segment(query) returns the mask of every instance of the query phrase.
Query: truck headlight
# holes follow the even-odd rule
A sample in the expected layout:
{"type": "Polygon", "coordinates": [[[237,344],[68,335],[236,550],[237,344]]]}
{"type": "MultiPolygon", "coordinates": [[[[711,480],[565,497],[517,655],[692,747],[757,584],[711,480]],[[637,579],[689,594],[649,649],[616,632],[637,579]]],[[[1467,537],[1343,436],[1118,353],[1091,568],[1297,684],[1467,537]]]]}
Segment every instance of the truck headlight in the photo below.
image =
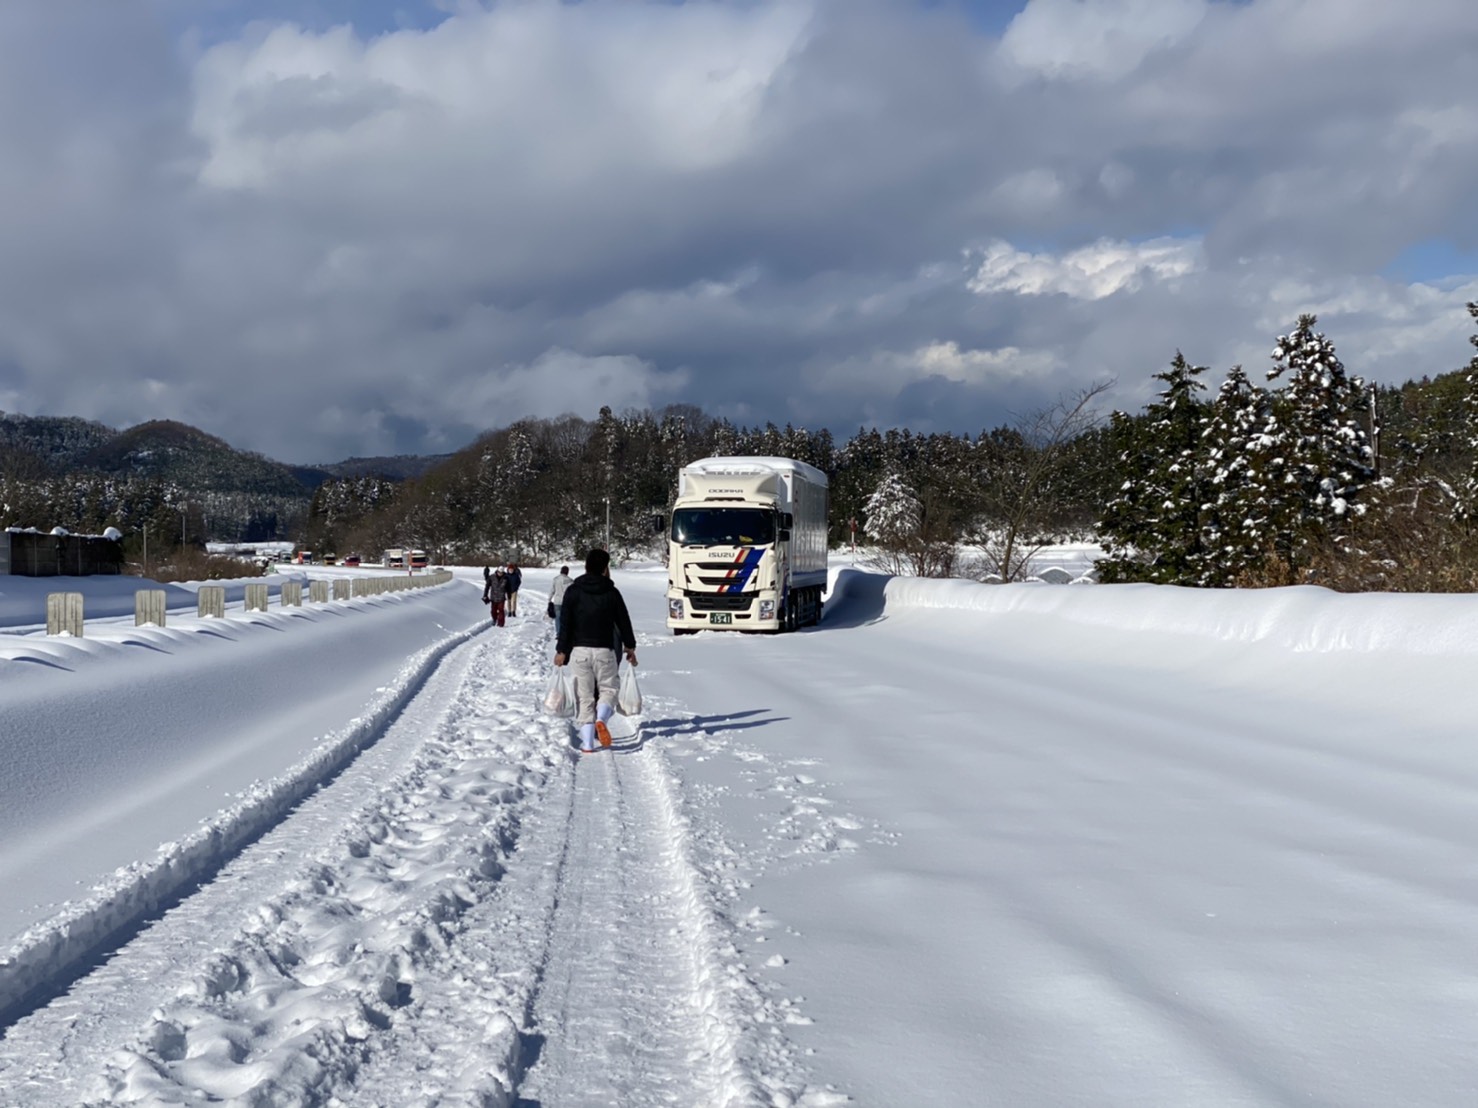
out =
{"type": "Polygon", "coordinates": [[[684,615],[684,607],[682,598],[669,598],[669,617],[675,619],[682,619],[684,615]]]}
{"type": "Polygon", "coordinates": [[[761,600],[759,606],[759,619],[764,620],[768,620],[774,618],[775,608],[775,604],[774,600],[761,600]]]}

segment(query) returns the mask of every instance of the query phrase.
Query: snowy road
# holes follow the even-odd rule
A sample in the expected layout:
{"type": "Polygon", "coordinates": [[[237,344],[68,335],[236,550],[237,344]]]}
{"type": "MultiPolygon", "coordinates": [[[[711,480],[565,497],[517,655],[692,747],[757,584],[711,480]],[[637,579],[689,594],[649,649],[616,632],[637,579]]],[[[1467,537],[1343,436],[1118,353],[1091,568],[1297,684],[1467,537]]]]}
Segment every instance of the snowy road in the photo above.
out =
{"type": "Polygon", "coordinates": [[[39,1009],[10,1025],[0,1046],[0,1081],[6,1106],[74,1103],[493,1104],[738,1105],[772,1103],[748,1067],[762,1061],[771,1089],[781,1092],[790,1063],[785,1049],[746,1044],[766,1006],[738,968],[693,859],[690,825],[664,755],[624,719],[613,751],[582,760],[571,750],[569,725],[536,712],[551,643],[544,620],[515,620],[503,631],[486,630],[447,654],[378,740],[347,769],[192,893],[39,1009]]]}
{"type": "MultiPolygon", "coordinates": [[[[636,616],[647,714],[613,751],[581,760],[569,750],[569,727],[536,711],[551,652],[547,622],[519,617],[500,632],[456,623],[458,585],[378,606],[223,628],[201,645],[187,626],[146,653],[104,643],[40,675],[55,688],[99,688],[115,653],[160,695],[197,682],[206,660],[248,657],[261,681],[325,653],[345,659],[332,695],[291,701],[266,725],[223,715],[197,741],[208,764],[249,742],[275,765],[329,768],[242,847],[208,852],[167,911],[147,913],[91,967],[56,959],[50,985],[0,1037],[0,1104],[482,1105],[552,1108],[579,1105],[1234,1105],[1467,1106],[1478,1083],[1477,885],[1471,814],[1478,801],[1477,691],[1478,597],[1339,597],[1313,589],[1217,594],[1135,587],[1005,587],[851,578],[820,629],[778,638],[663,633],[660,572],[621,574],[636,616]],[[405,641],[419,648],[357,686],[358,660],[405,641]],[[303,738],[331,749],[359,735],[347,756],[295,763],[303,738]]],[[[177,836],[195,823],[205,776],[181,772],[158,782],[174,806],[153,816],[177,836]]],[[[130,920],[129,870],[105,878],[84,921],[130,920]]],[[[34,668],[9,661],[0,702],[33,705],[37,733],[46,724],[34,668]]],[[[184,736],[171,730],[150,747],[142,717],[117,720],[116,733],[166,764],[184,736]]],[[[46,880],[81,879],[100,849],[46,880]]],[[[0,841],[0,861],[25,874],[24,858],[0,841]]],[[[103,775],[84,793],[109,800],[103,775]]],[[[162,851],[162,869],[193,855],[162,851]]]]}

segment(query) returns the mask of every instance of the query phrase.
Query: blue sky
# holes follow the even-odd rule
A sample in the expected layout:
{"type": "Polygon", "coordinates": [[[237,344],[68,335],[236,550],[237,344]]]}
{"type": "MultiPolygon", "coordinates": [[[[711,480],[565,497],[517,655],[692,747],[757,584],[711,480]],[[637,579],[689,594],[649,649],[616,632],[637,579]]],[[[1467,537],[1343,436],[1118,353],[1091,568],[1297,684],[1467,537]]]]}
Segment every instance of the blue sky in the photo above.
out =
{"type": "Polygon", "coordinates": [[[443,22],[449,15],[447,5],[415,0],[200,0],[183,3],[164,0],[166,16],[171,26],[181,31],[193,29],[199,32],[206,43],[214,43],[237,36],[247,24],[254,22],[277,23],[292,22],[312,30],[321,31],[340,24],[351,23],[362,35],[371,36],[404,29],[427,29],[443,22]]]}
{"type": "MultiPolygon", "coordinates": [[[[429,29],[447,20],[457,8],[457,0],[162,0],[170,24],[180,30],[194,30],[209,44],[236,36],[251,22],[293,22],[318,32],[346,22],[364,36],[373,36],[405,29],[429,29]]],[[[911,0],[924,9],[953,9],[964,13],[973,26],[985,34],[999,35],[1023,6],[1021,0],[911,0]]],[[[665,0],[679,5],[685,0],[665,0]]]]}
{"type": "Polygon", "coordinates": [[[1471,357],[1466,301],[1478,298],[1478,103],[1470,64],[1478,45],[1470,0],[1424,0],[1421,20],[1385,0],[713,0],[511,0],[490,7],[386,0],[139,0],[107,6],[18,0],[0,7],[0,410],[91,417],[116,426],[173,417],[288,462],[449,450],[517,419],[688,403],[739,422],[980,432],[1105,379],[1113,406],[1138,408],[1176,350],[1214,370],[1264,366],[1275,336],[1309,310],[1354,373],[1389,382],[1454,369],[1471,357]]]}
{"type": "Polygon", "coordinates": [[[1398,257],[1383,269],[1382,273],[1393,280],[1406,283],[1422,282],[1442,283],[1455,279],[1460,281],[1478,273],[1478,244],[1470,241],[1463,247],[1450,239],[1436,238],[1414,243],[1403,249],[1398,257]]]}

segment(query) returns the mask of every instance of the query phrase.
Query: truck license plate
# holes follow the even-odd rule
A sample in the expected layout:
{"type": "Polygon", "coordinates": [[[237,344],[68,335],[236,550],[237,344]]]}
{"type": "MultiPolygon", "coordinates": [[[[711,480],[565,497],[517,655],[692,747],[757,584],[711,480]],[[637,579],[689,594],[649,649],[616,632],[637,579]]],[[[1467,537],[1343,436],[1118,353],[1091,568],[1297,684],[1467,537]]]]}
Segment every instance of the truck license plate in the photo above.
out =
{"type": "Polygon", "coordinates": [[[710,624],[732,624],[732,613],[723,613],[715,612],[710,614],[710,624]]]}

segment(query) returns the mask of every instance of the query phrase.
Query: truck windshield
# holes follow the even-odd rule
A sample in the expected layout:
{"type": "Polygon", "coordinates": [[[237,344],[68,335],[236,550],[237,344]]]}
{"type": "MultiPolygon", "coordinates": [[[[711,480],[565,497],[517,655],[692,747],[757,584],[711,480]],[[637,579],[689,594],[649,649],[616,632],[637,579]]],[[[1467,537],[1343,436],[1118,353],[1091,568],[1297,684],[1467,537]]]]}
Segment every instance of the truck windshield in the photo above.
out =
{"type": "Polygon", "coordinates": [[[775,537],[774,511],[755,508],[685,508],[674,511],[672,522],[672,541],[681,545],[765,545],[773,542],[775,537]]]}

